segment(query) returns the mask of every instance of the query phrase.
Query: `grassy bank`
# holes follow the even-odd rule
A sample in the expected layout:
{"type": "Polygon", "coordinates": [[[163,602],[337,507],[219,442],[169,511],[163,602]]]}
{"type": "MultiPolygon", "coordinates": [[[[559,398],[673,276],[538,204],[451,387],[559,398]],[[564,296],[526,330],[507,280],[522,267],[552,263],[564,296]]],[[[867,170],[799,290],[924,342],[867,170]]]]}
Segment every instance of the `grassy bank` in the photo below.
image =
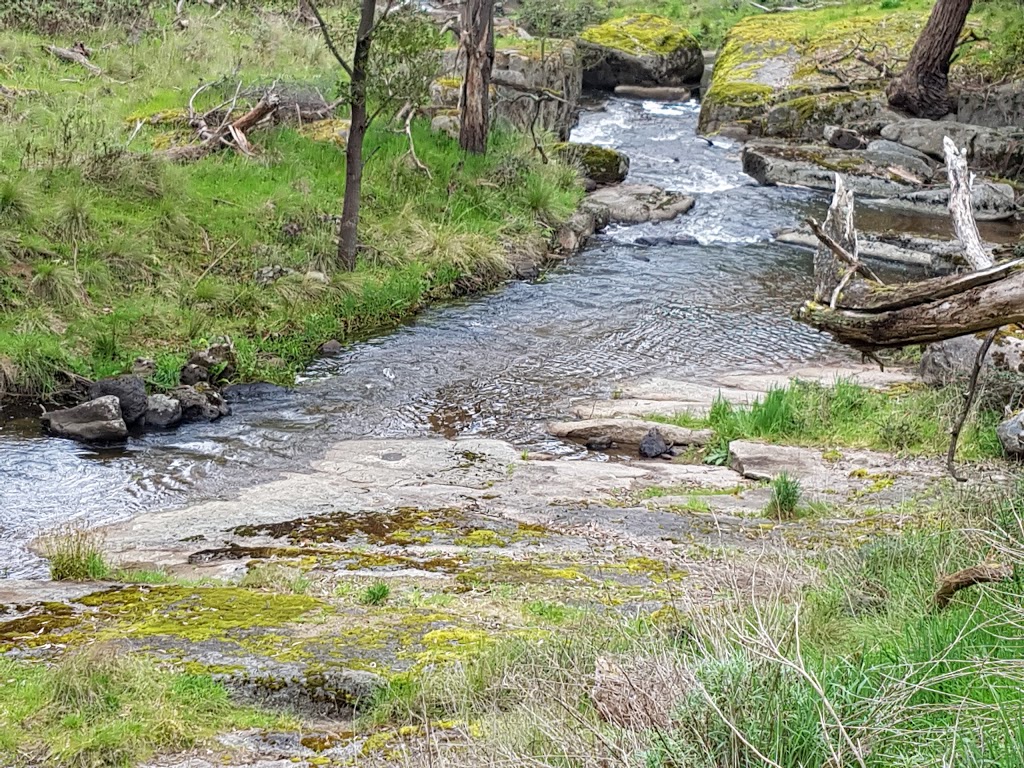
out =
{"type": "MultiPolygon", "coordinates": [[[[872,449],[914,455],[944,455],[948,447],[950,430],[963,403],[958,388],[931,389],[917,386],[878,391],[841,379],[833,387],[795,380],[785,387],[773,389],[763,398],[747,406],[734,405],[722,399],[716,400],[706,417],[682,412],[673,417],[651,417],[677,426],[712,429],[715,437],[704,458],[713,464],[727,460],[729,442],[738,439],[754,439],[783,444],[808,445],[833,449],[848,448],[872,449]]],[[[965,460],[995,459],[1003,455],[995,429],[1002,417],[998,412],[983,409],[972,412],[961,434],[958,456],[965,460]]]]}
{"type": "Polygon", "coordinates": [[[241,377],[287,381],[327,338],[347,339],[398,321],[428,302],[492,286],[508,276],[507,250],[541,248],[551,226],[569,214],[582,194],[573,168],[541,165],[522,138],[497,131],[487,158],[466,158],[448,137],[432,133],[423,121],[412,125],[417,153],[430,175],[411,164],[405,135],[378,121],[367,140],[362,237],[365,247],[355,273],[334,270],[333,218],[340,212],[345,153],[330,124],[284,124],[255,132],[256,158],[221,153],[189,166],[172,166],[151,157],[152,151],[193,139],[181,116],[199,82],[219,82],[199,98],[198,109],[211,108],[243,89],[270,86],[334,99],[341,90],[338,69],[316,34],[295,24],[288,14],[234,8],[221,12],[190,5],[190,26],[182,33],[158,12],[154,23],[137,33],[112,24],[77,33],[104,74],[95,77],[44,52],[42,44],[70,45],[70,38],[0,29],[0,83],[20,95],[0,100],[0,389],[45,396],[61,386],[64,371],[94,377],[120,372],[139,354],[157,358],[157,385],[171,385],[187,351],[215,335],[230,334],[238,347],[241,377]],[[287,275],[278,279],[257,279],[261,270],[287,275]]]}
{"type": "Polygon", "coordinates": [[[428,757],[431,765],[463,766],[494,760],[545,766],[641,765],[650,768],[732,766],[802,768],[849,765],[871,768],[935,765],[1005,768],[1023,763],[1024,619],[1020,578],[959,592],[947,609],[938,611],[933,598],[938,577],[992,558],[1018,563],[1024,551],[1021,505],[1017,498],[947,498],[942,521],[950,528],[880,540],[856,552],[833,555],[822,561],[822,574],[794,600],[762,594],[755,601],[742,589],[720,608],[667,622],[612,621],[591,615],[570,622],[555,642],[505,644],[456,669],[440,670],[383,697],[379,711],[395,722],[416,722],[425,716],[462,718],[472,723],[470,744],[455,745],[428,757]]]}
{"type": "Polygon", "coordinates": [[[230,703],[226,690],[207,676],[164,671],[152,662],[121,654],[111,648],[96,647],[66,657],[53,667],[0,659],[0,757],[6,765],[44,765],[65,768],[91,768],[95,766],[132,766],[161,752],[187,750],[215,733],[233,728],[267,727],[289,723],[287,719],[263,714],[230,703]]]}

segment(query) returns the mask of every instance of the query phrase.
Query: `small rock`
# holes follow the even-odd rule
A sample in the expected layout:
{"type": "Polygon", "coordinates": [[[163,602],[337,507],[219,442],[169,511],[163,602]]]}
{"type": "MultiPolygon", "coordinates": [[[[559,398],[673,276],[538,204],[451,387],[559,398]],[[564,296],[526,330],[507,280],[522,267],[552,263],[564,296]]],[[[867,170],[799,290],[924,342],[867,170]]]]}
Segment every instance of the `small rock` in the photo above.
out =
{"type": "Polygon", "coordinates": [[[72,408],[43,414],[42,423],[50,434],[86,442],[105,442],[123,440],[128,436],[128,429],[122,416],[119,398],[113,395],[106,395],[72,408]]]}
{"type": "Polygon", "coordinates": [[[344,346],[337,340],[332,339],[320,345],[318,351],[321,356],[335,356],[340,354],[344,350],[344,346]]]}
{"type": "Polygon", "coordinates": [[[997,434],[1004,451],[1009,456],[1015,458],[1024,457],[1024,412],[1020,412],[1011,418],[1000,423],[997,428],[997,434]]]}
{"type": "Polygon", "coordinates": [[[108,396],[113,396],[118,398],[120,406],[120,416],[127,425],[131,426],[139,423],[146,417],[147,401],[145,384],[142,378],[136,375],[125,375],[99,380],[90,386],[88,395],[90,400],[95,400],[108,396]]]}
{"type": "Polygon", "coordinates": [[[305,273],[305,279],[310,282],[314,282],[326,285],[330,285],[330,279],[328,275],[322,272],[314,270],[310,270],[305,273]]]}
{"type": "Polygon", "coordinates": [[[190,363],[183,368],[180,375],[179,380],[182,385],[189,386],[194,386],[201,383],[208,383],[210,380],[210,373],[207,368],[194,364],[190,363]]]}
{"type": "Polygon", "coordinates": [[[134,360],[131,373],[144,379],[151,377],[156,373],[157,369],[156,363],[153,359],[139,357],[134,360]]]}
{"type": "Polygon", "coordinates": [[[194,386],[180,386],[171,391],[171,396],[180,402],[183,423],[187,423],[216,420],[227,413],[222,413],[222,407],[228,406],[220,396],[213,392],[207,393],[200,392],[194,386]],[[210,395],[214,395],[216,402],[211,402],[210,395]]]}
{"type": "Polygon", "coordinates": [[[572,163],[578,163],[586,177],[599,185],[615,184],[625,180],[629,172],[630,162],[628,156],[611,148],[592,144],[579,143],[557,145],[556,150],[561,157],[572,163]]]}
{"type": "Polygon", "coordinates": [[[258,269],[254,274],[254,279],[256,283],[262,286],[267,286],[284,277],[295,274],[295,270],[279,265],[272,265],[258,269]]]}
{"type": "Polygon", "coordinates": [[[866,143],[862,137],[857,132],[847,128],[836,126],[826,126],[823,133],[825,140],[829,145],[842,150],[849,150],[860,149],[864,147],[866,143]]]}
{"type": "Polygon", "coordinates": [[[182,409],[180,401],[163,394],[153,394],[148,399],[148,404],[145,418],[147,426],[165,429],[175,427],[182,421],[182,409]]]}
{"type": "Polygon", "coordinates": [[[651,428],[640,442],[639,449],[640,456],[644,458],[657,458],[668,452],[669,447],[661,433],[657,428],[651,428]]]}
{"type": "Polygon", "coordinates": [[[589,439],[586,444],[587,449],[593,451],[603,451],[608,450],[614,447],[615,443],[609,435],[602,435],[589,439]]]}
{"type": "Polygon", "coordinates": [[[458,116],[454,115],[439,115],[434,117],[431,123],[432,132],[445,134],[454,140],[458,139],[460,131],[460,121],[458,116]]]}
{"type": "Polygon", "coordinates": [[[637,223],[669,221],[688,212],[695,204],[695,199],[681,193],[666,191],[650,185],[621,184],[600,189],[587,197],[587,204],[597,204],[608,208],[610,222],[635,224],[637,223]]]}
{"type": "Polygon", "coordinates": [[[236,360],[234,346],[230,339],[226,338],[224,340],[211,344],[205,349],[194,352],[188,361],[186,368],[193,366],[198,366],[205,369],[209,372],[208,380],[212,382],[229,380],[234,377],[236,370],[235,366],[236,360]]]}

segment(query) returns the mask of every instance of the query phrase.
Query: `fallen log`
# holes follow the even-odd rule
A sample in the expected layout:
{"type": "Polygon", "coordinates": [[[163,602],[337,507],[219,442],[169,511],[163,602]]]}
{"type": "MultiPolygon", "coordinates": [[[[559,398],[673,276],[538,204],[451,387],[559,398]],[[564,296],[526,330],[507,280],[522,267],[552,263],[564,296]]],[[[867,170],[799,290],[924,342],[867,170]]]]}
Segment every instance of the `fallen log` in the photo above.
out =
{"type": "Polygon", "coordinates": [[[59,59],[69,63],[73,63],[82,66],[96,76],[101,76],[105,73],[88,59],[89,52],[83,44],[79,42],[69,49],[66,49],[51,45],[44,45],[43,49],[59,59]]]}
{"type": "Polygon", "coordinates": [[[917,344],[925,344],[990,330],[1004,325],[1024,323],[1024,271],[1016,270],[1006,278],[939,299],[897,309],[876,312],[861,310],[834,309],[816,302],[808,302],[797,311],[797,319],[832,335],[840,342],[861,350],[902,347],[917,344]]]}
{"type": "MultiPolygon", "coordinates": [[[[206,121],[206,116],[194,116],[190,122],[197,131],[202,141],[198,144],[173,147],[157,154],[170,162],[181,163],[195,162],[222,148],[234,148],[245,154],[252,154],[252,148],[245,133],[270,117],[278,109],[279,99],[272,91],[263,97],[251,110],[232,122],[228,122],[227,117],[217,129],[211,130],[206,121]]],[[[197,90],[190,101],[190,112],[195,113],[191,105],[199,91],[197,90]]]]}
{"type": "Polygon", "coordinates": [[[1009,580],[1013,575],[1012,567],[1001,565],[993,565],[985,564],[964,569],[943,577],[934,597],[935,606],[940,611],[946,608],[956,593],[962,590],[979,584],[1003,582],[1009,580]]]}

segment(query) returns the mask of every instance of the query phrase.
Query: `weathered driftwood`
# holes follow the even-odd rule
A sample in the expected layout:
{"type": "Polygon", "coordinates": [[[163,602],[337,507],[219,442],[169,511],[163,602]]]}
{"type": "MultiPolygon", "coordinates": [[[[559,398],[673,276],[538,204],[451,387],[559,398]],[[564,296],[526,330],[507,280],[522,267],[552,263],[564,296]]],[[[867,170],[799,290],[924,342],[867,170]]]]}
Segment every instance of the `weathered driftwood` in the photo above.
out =
{"type": "Polygon", "coordinates": [[[839,179],[824,227],[811,226],[820,241],[814,264],[816,278],[814,300],[806,303],[797,313],[797,318],[834,336],[838,341],[864,351],[940,341],[1024,321],[1024,264],[1019,260],[997,266],[981,241],[971,210],[971,178],[963,153],[948,139],[945,144],[950,184],[950,210],[956,232],[973,272],[901,285],[883,285],[861,266],[857,252],[857,238],[853,225],[854,199],[839,179]]]}
{"type": "Polygon", "coordinates": [[[947,136],[943,139],[945,159],[950,186],[949,209],[955,232],[964,250],[964,256],[969,265],[976,270],[985,269],[993,264],[993,259],[984,247],[973,215],[972,198],[972,191],[974,176],[968,168],[965,150],[959,150],[951,139],[947,136]]]}
{"type": "Polygon", "coordinates": [[[202,87],[195,92],[190,100],[191,125],[195,128],[201,140],[199,144],[173,147],[158,154],[164,158],[175,163],[185,163],[198,161],[214,151],[224,148],[234,148],[244,154],[252,154],[252,148],[247,137],[247,132],[263,121],[269,118],[278,109],[279,99],[273,91],[265,95],[251,110],[229,123],[231,109],[218,128],[210,129],[207,115],[196,115],[193,108],[195,98],[205,88],[202,87]]]}
{"type": "Polygon", "coordinates": [[[995,583],[1009,580],[1013,574],[1013,570],[1010,566],[986,564],[967,568],[941,578],[939,586],[934,597],[936,608],[940,611],[947,607],[955,594],[962,590],[978,584],[995,583]]]}
{"type": "Polygon", "coordinates": [[[50,45],[43,46],[43,49],[58,58],[66,62],[76,64],[82,66],[93,74],[99,76],[103,76],[103,71],[88,59],[89,52],[83,44],[78,41],[72,48],[68,49],[50,45]]]}

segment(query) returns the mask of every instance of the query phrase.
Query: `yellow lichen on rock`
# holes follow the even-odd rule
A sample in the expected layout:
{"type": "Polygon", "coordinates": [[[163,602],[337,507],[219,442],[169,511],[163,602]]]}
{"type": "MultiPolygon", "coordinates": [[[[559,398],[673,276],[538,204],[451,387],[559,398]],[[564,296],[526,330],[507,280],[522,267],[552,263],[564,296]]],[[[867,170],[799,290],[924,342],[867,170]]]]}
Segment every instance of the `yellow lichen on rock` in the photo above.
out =
{"type": "Polygon", "coordinates": [[[313,141],[328,143],[334,143],[342,147],[346,146],[350,124],[350,120],[336,118],[306,124],[298,130],[300,134],[313,141]]]}

